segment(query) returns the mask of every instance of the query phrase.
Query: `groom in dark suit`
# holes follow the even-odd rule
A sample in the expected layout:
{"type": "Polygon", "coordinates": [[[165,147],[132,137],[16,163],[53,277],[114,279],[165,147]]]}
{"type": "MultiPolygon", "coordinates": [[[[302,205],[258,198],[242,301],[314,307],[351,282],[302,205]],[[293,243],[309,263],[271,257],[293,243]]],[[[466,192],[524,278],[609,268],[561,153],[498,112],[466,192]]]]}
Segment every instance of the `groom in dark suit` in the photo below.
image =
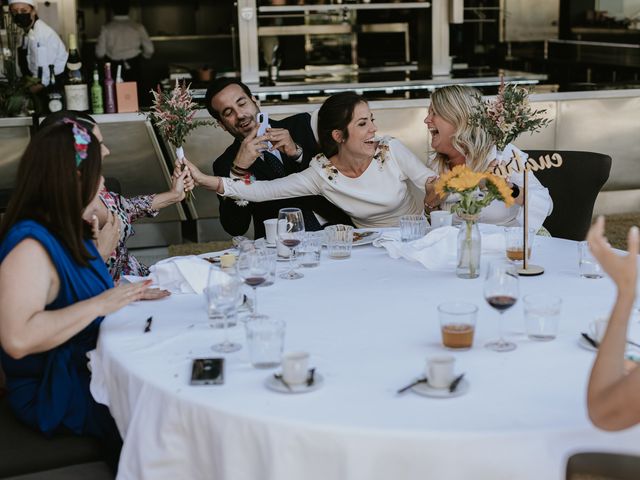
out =
{"type": "MultiPolygon", "coordinates": [[[[301,171],[308,167],[310,161],[319,151],[310,123],[310,115],[306,113],[297,114],[279,121],[269,120],[271,128],[266,131],[272,146],[271,151],[265,150],[265,140],[257,136],[259,126],[255,118],[260,110],[256,99],[245,84],[234,78],[218,78],[208,88],[205,99],[207,109],[223,128],[234,137],[234,142],[213,162],[213,171],[216,176],[246,178],[248,182],[252,176],[257,180],[271,180],[301,171]]],[[[232,198],[219,196],[220,206],[220,221],[225,231],[231,235],[243,235],[247,230],[253,217],[255,238],[263,237],[265,233],[263,220],[278,217],[279,208],[299,207],[304,215],[306,230],[311,231],[318,230],[329,224],[342,223],[351,224],[351,220],[343,211],[321,196],[308,196],[238,205],[232,198]]]]}

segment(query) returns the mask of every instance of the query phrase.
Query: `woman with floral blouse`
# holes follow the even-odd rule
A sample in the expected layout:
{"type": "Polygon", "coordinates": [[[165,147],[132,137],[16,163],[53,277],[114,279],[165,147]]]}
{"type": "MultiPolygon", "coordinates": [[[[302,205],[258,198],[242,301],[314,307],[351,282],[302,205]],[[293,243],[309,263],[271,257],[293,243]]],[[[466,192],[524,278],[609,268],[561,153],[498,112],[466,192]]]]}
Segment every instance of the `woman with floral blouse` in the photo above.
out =
{"type": "MultiPolygon", "coordinates": [[[[126,245],[127,240],[135,233],[133,228],[132,223],[143,217],[154,217],[158,214],[160,209],[178,202],[185,198],[184,180],[188,173],[187,169],[183,172],[176,170],[172,178],[172,185],[169,191],[157,194],[143,195],[127,198],[117,193],[104,189],[100,191],[98,197],[87,207],[88,217],[93,218],[93,228],[97,241],[98,250],[103,258],[115,283],[119,281],[122,275],[147,276],[150,270],[129,252],[126,245]]],[[[46,117],[41,124],[41,128],[61,122],[63,118],[72,118],[90,129],[100,143],[102,159],[111,153],[104,143],[100,129],[93,118],[86,113],[70,111],[61,111],[46,117]]],[[[169,294],[165,290],[148,289],[145,298],[158,298],[169,294]]]]}

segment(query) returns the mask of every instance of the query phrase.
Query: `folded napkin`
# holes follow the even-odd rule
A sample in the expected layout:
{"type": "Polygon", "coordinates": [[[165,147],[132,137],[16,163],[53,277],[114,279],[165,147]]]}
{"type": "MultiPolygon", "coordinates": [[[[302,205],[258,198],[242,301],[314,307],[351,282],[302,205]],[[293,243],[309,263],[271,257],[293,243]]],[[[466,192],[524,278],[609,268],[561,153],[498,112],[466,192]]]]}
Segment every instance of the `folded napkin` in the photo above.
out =
{"type": "Polygon", "coordinates": [[[210,268],[210,263],[203,259],[192,255],[188,256],[173,257],[158,262],[150,267],[150,273],[149,277],[157,287],[168,290],[173,293],[194,293],[201,294],[206,286],[210,268]]]}
{"type": "MultiPolygon", "coordinates": [[[[420,263],[430,270],[439,271],[448,271],[456,268],[457,260],[457,240],[459,228],[448,226],[431,230],[422,238],[409,242],[401,242],[399,231],[387,231],[379,238],[374,241],[373,245],[377,247],[384,247],[392,258],[403,258],[420,263]]],[[[505,243],[504,234],[498,229],[489,227],[481,228],[481,242],[482,254],[503,254],[505,250],[505,243]]]]}

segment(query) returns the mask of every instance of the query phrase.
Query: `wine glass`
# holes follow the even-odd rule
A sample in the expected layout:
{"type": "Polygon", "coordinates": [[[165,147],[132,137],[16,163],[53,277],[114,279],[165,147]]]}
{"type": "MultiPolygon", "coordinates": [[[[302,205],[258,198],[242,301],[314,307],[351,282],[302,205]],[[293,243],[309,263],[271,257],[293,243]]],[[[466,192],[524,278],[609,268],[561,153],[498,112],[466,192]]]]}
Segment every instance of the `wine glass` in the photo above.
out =
{"type": "Polygon", "coordinates": [[[207,287],[207,295],[209,311],[214,309],[221,313],[223,317],[223,322],[224,338],[222,342],[213,345],[212,349],[217,352],[228,353],[234,352],[242,348],[240,344],[231,342],[228,337],[228,330],[229,326],[228,321],[229,316],[235,313],[242,294],[241,290],[242,282],[236,275],[231,275],[211,265],[209,272],[207,287]]]}
{"type": "Polygon", "coordinates": [[[280,242],[291,250],[289,258],[289,271],[280,275],[280,278],[287,279],[298,279],[303,277],[303,275],[295,271],[294,259],[296,251],[295,247],[300,244],[304,236],[305,228],[302,212],[299,208],[282,208],[279,212],[277,228],[278,238],[280,242]]]}
{"type": "Polygon", "coordinates": [[[517,347],[515,343],[507,341],[503,338],[502,318],[504,312],[515,304],[518,298],[518,275],[516,265],[503,261],[490,263],[486,276],[484,286],[484,296],[488,303],[500,313],[499,320],[499,339],[487,343],[484,347],[500,352],[505,352],[513,350],[517,347]]]}
{"type": "Polygon", "coordinates": [[[244,281],[248,285],[253,288],[253,308],[251,316],[255,318],[257,314],[257,287],[265,283],[269,276],[270,263],[267,253],[260,249],[253,248],[241,252],[236,263],[237,273],[244,281]]]}

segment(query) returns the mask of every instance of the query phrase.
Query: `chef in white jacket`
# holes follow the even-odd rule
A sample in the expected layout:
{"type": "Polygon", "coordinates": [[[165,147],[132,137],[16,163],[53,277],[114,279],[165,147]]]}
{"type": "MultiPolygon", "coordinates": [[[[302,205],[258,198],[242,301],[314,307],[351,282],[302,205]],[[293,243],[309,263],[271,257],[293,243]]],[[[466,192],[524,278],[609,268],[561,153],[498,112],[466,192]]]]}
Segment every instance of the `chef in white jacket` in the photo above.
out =
{"type": "Polygon", "coordinates": [[[18,53],[18,63],[21,71],[24,76],[38,77],[38,67],[42,67],[42,75],[41,82],[44,87],[50,83],[50,64],[53,66],[56,77],[64,72],[68,54],[64,44],[56,32],[42,20],[38,18],[34,0],[9,0],[9,7],[14,23],[24,31],[18,53]]]}

